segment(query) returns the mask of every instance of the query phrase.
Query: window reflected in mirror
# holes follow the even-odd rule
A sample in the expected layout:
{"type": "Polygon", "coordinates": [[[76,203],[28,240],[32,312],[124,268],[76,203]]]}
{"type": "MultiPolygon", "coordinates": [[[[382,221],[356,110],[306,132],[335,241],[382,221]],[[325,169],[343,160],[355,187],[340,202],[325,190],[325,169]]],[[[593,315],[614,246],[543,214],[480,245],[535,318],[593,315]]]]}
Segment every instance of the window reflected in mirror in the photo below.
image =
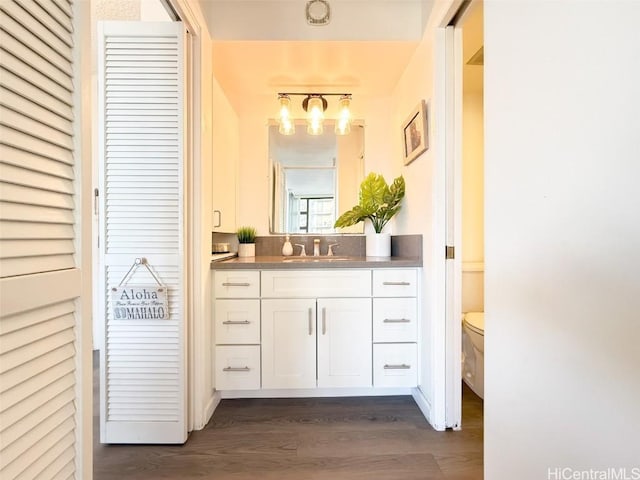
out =
{"type": "Polygon", "coordinates": [[[333,225],[340,214],[350,209],[358,203],[358,190],[364,174],[364,126],[355,122],[349,135],[336,135],[329,121],[322,135],[308,135],[305,128],[296,128],[294,135],[281,135],[277,124],[269,125],[270,189],[270,233],[310,234],[363,233],[363,225],[359,224],[347,229],[334,229],[333,225]]]}

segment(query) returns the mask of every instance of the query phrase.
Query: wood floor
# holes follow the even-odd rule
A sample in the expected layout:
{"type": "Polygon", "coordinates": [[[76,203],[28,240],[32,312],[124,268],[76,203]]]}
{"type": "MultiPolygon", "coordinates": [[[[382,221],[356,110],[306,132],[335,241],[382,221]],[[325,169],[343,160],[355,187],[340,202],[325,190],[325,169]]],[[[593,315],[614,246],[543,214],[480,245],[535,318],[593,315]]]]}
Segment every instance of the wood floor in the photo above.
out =
{"type": "Polygon", "coordinates": [[[124,446],[99,444],[98,425],[94,421],[94,476],[96,480],[206,479],[253,480],[359,479],[401,480],[424,479],[473,480],[482,479],[483,424],[482,401],[465,386],[463,390],[463,429],[459,431],[436,432],[428,425],[412,398],[403,396],[387,397],[223,400],[209,423],[203,430],[192,432],[184,446],[124,446]]]}

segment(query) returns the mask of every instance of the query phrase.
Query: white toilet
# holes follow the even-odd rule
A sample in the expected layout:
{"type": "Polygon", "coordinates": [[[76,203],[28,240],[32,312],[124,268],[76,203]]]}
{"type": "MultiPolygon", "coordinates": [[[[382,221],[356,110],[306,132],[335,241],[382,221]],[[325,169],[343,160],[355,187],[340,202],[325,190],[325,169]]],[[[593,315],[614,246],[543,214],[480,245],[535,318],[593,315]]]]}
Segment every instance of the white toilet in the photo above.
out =
{"type": "Polygon", "coordinates": [[[462,308],[463,312],[462,321],[462,379],[479,397],[484,398],[484,284],[484,269],[482,263],[463,263],[462,282],[462,308]]]}
{"type": "Polygon", "coordinates": [[[484,312],[469,312],[463,315],[462,346],[462,375],[465,382],[480,398],[484,397],[484,312]]]}

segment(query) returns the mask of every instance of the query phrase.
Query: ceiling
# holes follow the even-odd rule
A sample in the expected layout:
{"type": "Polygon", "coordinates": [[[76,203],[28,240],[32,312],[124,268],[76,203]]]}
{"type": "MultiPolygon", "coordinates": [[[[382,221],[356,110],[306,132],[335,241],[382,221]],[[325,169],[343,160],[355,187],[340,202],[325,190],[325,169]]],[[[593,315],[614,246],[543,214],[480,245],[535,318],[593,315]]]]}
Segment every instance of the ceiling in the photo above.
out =
{"type": "Polygon", "coordinates": [[[351,93],[363,95],[378,95],[390,93],[396,84],[409,61],[418,43],[414,42],[277,41],[228,41],[214,43],[214,70],[217,80],[225,91],[232,96],[246,94],[272,94],[283,91],[302,92],[319,91],[333,93],[351,93]]]}
{"type": "Polygon", "coordinates": [[[213,61],[215,77],[236,110],[240,109],[248,94],[273,96],[278,92],[312,92],[349,93],[360,96],[383,96],[391,93],[405,69],[421,40],[425,23],[435,0],[328,0],[332,10],[330,24],[323,27],[307,25],[304,10],[307,0],[201,0],[208,26],[213,39],[213,61]]]}

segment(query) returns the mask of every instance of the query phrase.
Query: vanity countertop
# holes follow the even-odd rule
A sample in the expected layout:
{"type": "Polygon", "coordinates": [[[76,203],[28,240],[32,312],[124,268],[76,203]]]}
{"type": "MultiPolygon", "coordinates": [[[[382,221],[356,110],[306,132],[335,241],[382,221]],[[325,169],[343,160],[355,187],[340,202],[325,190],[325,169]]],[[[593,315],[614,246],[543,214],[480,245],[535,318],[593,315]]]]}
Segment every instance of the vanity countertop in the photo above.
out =
{"type": "Polygon", "coordinates": [[[389,268],[422,267],[422,260],[418,257],[343,257],[337,256],[333,257],[325,256],[317,257],[309,256],[305,257],[293,256],[279,256],[238,257],[211,262],[211,269],[216,270],[243,269],[279,269],[314,269],[337,268],[389,268]]]}

